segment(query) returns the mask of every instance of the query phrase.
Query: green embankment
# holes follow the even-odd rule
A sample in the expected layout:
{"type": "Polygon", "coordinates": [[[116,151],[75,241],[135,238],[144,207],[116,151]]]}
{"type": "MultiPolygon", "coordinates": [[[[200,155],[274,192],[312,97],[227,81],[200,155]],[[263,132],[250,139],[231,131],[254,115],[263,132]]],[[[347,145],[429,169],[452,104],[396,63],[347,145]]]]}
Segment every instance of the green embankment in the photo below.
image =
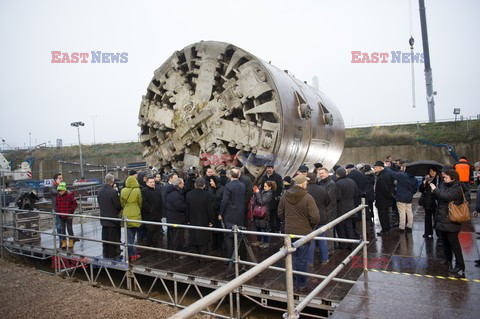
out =
{"type": "Polygon", "coordinates": [[[473,120],[469,121],[448,122],[436,123],[428,123],[403,125],[357,128],[346,129],[346,140],[345,147],[356,147],[406,145],[413,145],[420,139],[426,140],[435,143],[449,144],[464,143],[468,144],[473,143],[477,144],[480,143],[480,120],[473,120]]]}

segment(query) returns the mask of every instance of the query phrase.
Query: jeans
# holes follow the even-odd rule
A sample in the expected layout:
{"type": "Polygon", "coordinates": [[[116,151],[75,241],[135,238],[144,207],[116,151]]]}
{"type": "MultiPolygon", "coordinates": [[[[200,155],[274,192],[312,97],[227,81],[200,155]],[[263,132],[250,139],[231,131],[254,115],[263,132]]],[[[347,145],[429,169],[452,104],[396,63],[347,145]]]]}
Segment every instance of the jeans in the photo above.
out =
{"type": "Polygon", "coordinates": [[[135,242],[135,238],[137,231],[138,228],[134,227],[132,228],[127,228],[127,238],[129,246],[128,247],[128,256],[131,257],[135,255],[136,254],[136,250],[135,247],[129,245],[133,245],[135,242]]]}
{"type": "MultiPolygon", "coordinates": [[[[264,243],[269,243],[270,241],[270,236],[261,235],[257,235],[257,241],[264,243]]],[[[258,232],[267,232],[267,228],[261,227],[256,226],[257,233],[258,232]]]]}
{"type": "MultiPolygon", "coordinates": [[[[328,245],[327,241],[321,240],[317,240],[319,241],[312,240],[309,246],[308,257],[308,265],[312,265],[314,264],[314,260],[315,246],[319,246],[320,256],[321,262],[326,262],[328,259],[328,245]]],[[[325,232],[321,234],[317,237],[326,237],[325,232]]],[[[324,225],[318,225],[317,229],[322,226],[324,225]]]]}
{"type": "MultiPolygon", "coordinates": [[[[296,249],[296,251],[292,253],[292,258],[293,270],[295,270],[303,272],[307,272],[308,268],[308,256],[309,244],[304,244],[296,249]]],[[[294,275],[293,278],[294,282],[294,286],[298,289],[305,288],[307,284],[307,278],[302,275],[294,275]]]]}
{"type": "Polygon", "coordinates": [[[59,246],[61,246],[61,242],[64,237],[59,235],[62,234],[62,227],[61,220],[59,215],[56,215],[56,230],[58,235],[59,241],[59,246]]]}

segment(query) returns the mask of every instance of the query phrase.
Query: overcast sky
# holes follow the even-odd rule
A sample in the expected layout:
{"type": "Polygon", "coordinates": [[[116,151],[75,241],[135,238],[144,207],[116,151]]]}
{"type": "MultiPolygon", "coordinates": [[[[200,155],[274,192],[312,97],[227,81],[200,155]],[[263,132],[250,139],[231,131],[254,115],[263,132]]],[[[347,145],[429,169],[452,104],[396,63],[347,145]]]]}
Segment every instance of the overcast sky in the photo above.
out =
{"type": "MultiPolygon", "coordinates": [[[[409,51],[408,41],[411,28],[416,41],[415,52],[423,52],[417,0],[285,1],[273,0],[207,1],[12,1],[0,0],[0,35],[2,50],[0,62],[0,137],[13,147],[29,145],[29,131],[32,145],[52,142],[61,137],[64,144],[77,143],[76,129],[70,126],[71,122],[82,121],[86,124],[81,130],[82,143],[93,143],[95,118],[96,142],[137,140],[138,136],[137,118],[141,99],[156,69],[175,51],[201,40],[214,40],[232,43],[281,69],[287,69],[299,79],[311,82],[315,74],[319,79],[319,88],[337,104],[347,125],[428,120],[423,64],[415,64],[416,108],[412,108],[410,63],[384,63],[352,63],[351,51],[374,52],[409,51]],[[128,52],[128,63],[102,64],[83,63],[73,64],[51,63],[51,51],[69,52],[128,52]]],[[[436,92],[436,119],[453,118],[453,107],[460,107],[464,116],[474,116],[480,112],[475,96],[478,91],[478,72],[480,68],[478,32],[480,28],[480,0],[426,0],[428,29],[434,85],[436,92]]]]}

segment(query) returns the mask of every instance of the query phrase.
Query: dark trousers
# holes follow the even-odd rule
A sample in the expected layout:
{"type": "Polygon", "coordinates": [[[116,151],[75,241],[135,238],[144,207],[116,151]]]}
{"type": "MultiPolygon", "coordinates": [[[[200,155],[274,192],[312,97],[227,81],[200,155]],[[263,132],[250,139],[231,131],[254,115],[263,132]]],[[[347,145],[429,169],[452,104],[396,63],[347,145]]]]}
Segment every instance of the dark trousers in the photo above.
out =
{"type": "Polygon", "coordinates": [[[373,205],[374,201],[370,201],[369,199],[368,203],[368,207],[366,216],[367,220],[369,219],[373,219],[374,217],[374,210],[373,205]]]}
{"type": "MultiPolygon", "coordinates": [[[[121,231],[120,227],[107,227],[103,226],[102,229],[102,240],[116,242],[120,242],[121,235],[121,231]]],[[[103,247],[103,257],[106,258],[115,258],[120,256],[120,252],[121,252],[119,245],[103,243],[102,245],[103,247]]]]}
{"type": "MultiPolygon", "coordinates": [[[[74,236],[72,222],[72,218],[61,218],[62,235],[66,235],[66,230],[68,230],[68,234],[72,236],[74,236]]],[[[67,239],[64,237],[62,237],[62,239],[67,239]]]]}
{"type": "Polygon", "coordinates": [[[439,231],[441,239],[442,239],[443,243],[445,259],[450,262],[453,260],[453,253],[455,256],[455,266],[460,268],[464,270],[465,269],[465,265],[461,248],[458,237],[459,232],[447,232],[439,231]]]}
{"type": "Polygon", "coordinates": [[[183,250],[185,240],[184,229],[182,228],[175,228],[169,227],[168,230],[169,235],[168,242],[168,248],[172,250],[181,251],[183,250]]]}
{"type": "Polygon", "coordinates": [[[389,232],[390,230],[390,208],[378,208],[378,212],[380,223],[382,228],[382,232],[389,232]]]}
{"type": "MultiPolygon", "coordinates": [[[[354,220],[353,218],[349,218],[336,225],[338,227],[336,228],[339,239],[340,238],[355,239],[355,235],[353,226],[354,220]]],[[[343,248],[347,247],[351,249],[353,248],[353,244],[351,244],[339,243],[339,248],[343,248]]]]}
{"type": "Polygon", "coordinates": [[[433,220],[435,217],[436,210],[432,210],[426,209],[425,211],[424,234],[427,235],[433,235],[433,220]]]}
{"type": "MultiPolygon", "coordinates": [[[[201,255],[207,255],[208,249],[208,245],[197,245],[193,244],[194,252],[201,255]]],[[[208,259],[198,258],[196,258],[198,262],[204,261],[208,261],[208,259]]]]}
{"type": "Polygon", "coordinates": [[[157,225],[144,224],[147,232],[146,237],[147,235],[147,241],[146,245],[149,246],[156,247],[160,247],[160,240],[159,240],[161,233],[161,227],[163,226],[157,225]]]}

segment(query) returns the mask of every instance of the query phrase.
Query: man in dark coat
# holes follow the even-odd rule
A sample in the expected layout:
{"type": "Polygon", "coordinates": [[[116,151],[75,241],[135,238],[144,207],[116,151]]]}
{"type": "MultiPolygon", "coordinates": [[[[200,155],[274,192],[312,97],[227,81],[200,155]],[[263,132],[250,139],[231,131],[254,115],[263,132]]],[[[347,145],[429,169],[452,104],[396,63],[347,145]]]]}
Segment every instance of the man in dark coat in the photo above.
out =
{"type": "MultiPolygon", "coordinates": [[[[105,177],[105,185],[99,190],[97,199],[100,211],[100,216],[110,218],[118,218],[118,215],[122,209],[118,192],[113,187],[115,179],[112,174],[107,174],[105,177]]],[[[105,220],[101,219],[102,231],[102,240],[116,242],[120,243],[121,233],[119,221],[105,220]]],[[[117,245],[103,243],[103,258],[120,258],[120,247],[117,245]]]]}
{"type": "MultiPolygon", "coordinates": [[[[192,225],[196,226],[209,227],[213,226],[214,213],[213,210],[212,199],[208,192],[204,190],[205,186],[205,179],[199,176],[195,181],[195,189],[186,194],[186,207],[187,221],[192,225]]],[[[190,239],[196,252],[199,254],[206,255],[211,236],[209,231],[192,229],[190,233],[191,238],[190,239]]]]}
{"type": "Polygon", "coordinates": [[[345,168],[347,173],[346,177],[353,180],[356,184],[358,189],[358,193],[355,197],[355,207],[361,205],[361,198],[363,194],[364,194],[368,183],[367,179],[364,174],[363,174],[354,168],[356,167],[352,164],[348,164],[345,168]]]}
{"type": "MultiPolygon", "coordinates": [[[[207,190],[211,197],[213,210],[214,212],[214,216],[218,216],[223,195],[224,187],[218,177],[213,176],[209,181],[210,186],[207,190]]],[[[224,247],[224,233],[218,232],[212,232],[212,250],[222,251],[224,247]]],[[[214,218],[213,227],[218,228],[222,228],[221,223],[218,218],[214,218]]]]}
{"type": "MultiPolygon", "coordinates": [[[[161,222],[163,215],[163,210],[162,193],[158,188],[157,190],[154,177],[148,176],[146,180],[146,187],[141,190],[142,196],[142,220],[148,221],[161,222]]],[[[161,234],[161,225],[155,225],[145,224],[147,231],[147,246],[160,247],[159,235],[161,234]]]]}
{"type": "MultiPolygon", "coordinates": [[[[176,224],[186,224],[186,205],[182,190],[183,190],[184,186],[184,181],[180,178],[176,178],[166,189],[166,207],[167,223],[176,224]]],[[[169,249],[176,250],[183,250],[184,242],[185,241],[184,234],[184,228],[173,227],[169,227],[168,231],[169,233],[169,241],[168,243],[169,249]]]]}
{"type": "Polygon", "coordinates": [[[380,221],[382,228],[381,232],[377,233],[377,235],[382,236],[390,231],[390,209],[392,206],[393,195],[394,189],[394,184],[392,176],[389,173],[385,171],[384,162],[378,160],[374,165],[374,170],[377,175],[377,180],[375,186],[375,205],[377,208],[380,221]]]}
{"type": "Polygon", "coordinates": [[[244,175],[240,175],[239,177],[239,181],[245,186],[244,211],[244,219],[243,226],[248,227],[248,205],[250,201],[253,196],[253,183],[251,179],[248,176],[244,175]]]}
{"type": "MultiPolygon", "coordinates": [[[[316,183],[316,174],[312,172],[307,174],[307,178],[309,179],[307,187],[307,191],[314,199],[318,209],[320,218],[317,228],[327,224],[327,219],[326,208],[330,202],[330,199],[324,186],[322,186],[316,183]]],[[[310,243],[309,254],[309,259],[308,261],[309,265],[313,265],[314,261],[315,243],[318,245],[322,264],[326,264],[328,261],[328,248],[327,241],[313,241],[310,243]]],[[[325,237],[325,233],[321,233],[320,237],[325,237]]]]}
{"type": "MultiPolygon", "coordinates": [[[[337,217],[341,216],[355,208],[354,198],[358,195],[358,189],[356,184],[353,180],[346,177],[346,170],[341,167],[336,170],[337,201],[337,217]]],[[[338,237],[341,238],[355,239],[354,226],[354,215],[338,224],[336,230],[337,228],[338,237]]],[[[346,247],[352,251],[353,247],[353,244],[349,244],[346,247]]],[[[340,249],[346,246],[339,244],[340,249]]]]}
{"type": "Polygon", "coordinates": [[[273,193],[274,201],[272,201],[272,205],[270,210],[270,214],[269,218],[270,228],[272,232],[278,232],[280,229],[280,220],[277,213],[277,209],[280,198],[283,191],[283,182],[281,176],[275,172],[274,168],[273,163],[268,163],[266,167],[266,172],[261,178],[259,184],[259,189],[263,191],[264,183],[267,181],[275,181],[277,188],[273,193]]]}
{"type": "MultiPolygon", "coordinates": [[[[319,184],[325,187],[330,201],[326,208],[326,214],[327,224],[337,218],[337,204],[336,200],[337,196],[337,188],[336,184],[332,179],[329,173],[328,169],[322,167],[318,170],[319,184]]],[[[334,241],[328,241],[329,253],[333,255],[334,245],[334,241]]],[[[326,236],[332,238],[334,237],[333,228],[326,230],[326,236]]]]}
{"type": "MultiPolygon", "coordinates": [[[[239,181],[240,174],[240,170],[236,168],[233,168],[230,173],[230,182],[228,182],[224,188],[218,219],[224,222],[226,229],[230,229],[235,225],[243,227],[246,218],[245,205],[245,185],[239,181]]],[[[233,234],[228,234],[225,239],[227,251],[227,258],[232,258],[233,252],[233,234]]]]}

